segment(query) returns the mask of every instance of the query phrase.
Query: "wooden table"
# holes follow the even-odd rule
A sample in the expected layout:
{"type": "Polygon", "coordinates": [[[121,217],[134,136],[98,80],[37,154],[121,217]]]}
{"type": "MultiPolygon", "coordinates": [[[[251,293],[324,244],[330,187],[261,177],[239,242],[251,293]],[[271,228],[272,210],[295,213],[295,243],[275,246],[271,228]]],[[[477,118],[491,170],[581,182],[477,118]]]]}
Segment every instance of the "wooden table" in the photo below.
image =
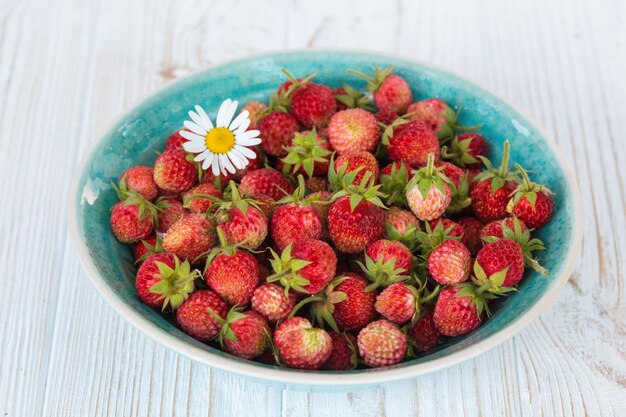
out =
{"type": "Polygon", "coordinates": [[[350,3],[337,0],[297,1],[161,1],[1,0],[0,5],[0,289],[0,416],[166,416],[173,415],[250,416],[412,416],[626,416],[626,270],[625,173],[619,167],[626,157],[626,1],[570,1],[363,1],[350,3]],[[70,178],[85,150],[112,119],[142,97],[178,77],[221,61],[265,51],[305,47],[361,48],[397,53],[446,67],[476,79],[519,104],[550,131],[575,169],[584,196],[585,238],[577,269],[553,306],[520,335],[476,359],[416,380],[353,393],[312,393],[278,390],[203,366],[159,346],[123,321],[100,297],[82,272],[68,237],[66,216],[70,178]]]}

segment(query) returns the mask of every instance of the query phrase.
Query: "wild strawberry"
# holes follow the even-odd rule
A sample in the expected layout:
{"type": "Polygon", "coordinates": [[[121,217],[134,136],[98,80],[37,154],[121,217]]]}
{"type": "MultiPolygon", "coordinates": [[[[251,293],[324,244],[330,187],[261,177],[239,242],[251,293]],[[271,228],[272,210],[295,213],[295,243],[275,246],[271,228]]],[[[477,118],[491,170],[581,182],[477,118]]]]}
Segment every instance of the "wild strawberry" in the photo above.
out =
{"type": "Polygon", "coordinates": [[[374,242],[367,247],[365,252],[374,262],[381,261],[383,264],[393,260],[394,269],[400,270],[404,274],[408,274],[411,268],[413,258],[408,248],[399,242],[381,239],[374,242]]]}
{"type": "Polygon", "coordinates": [[[308,128],[318,128],[325,127],[328,123],[332,115],[335,113],[336,107],[335,97],[331,89],[325,85],[313,83],[307,83],[307,84],[295,90],[292,95],[291,102],[291,110],[296,119],[304,126],[308,128]]]}
{"type": "Polygon", "coordinates": [[[271,323],[277,323],[285,320],[295,305],[295,297],[291,292],[286,295],[283,287],[272,283],[268,283],[258,287],[254,290],[251,302],[251,307],[271,323]]]}
{"type": "Polygon", "coordinates": [[[157,221],[156,230],[160,233],[166,233],[172,225],[182,218],[187,212],[182,203],[174,198],[160,197],[156,202],[156,206],[158,210],[157,215],[157,221]]]}
{"type": "Polygon", "coordinates": [[[156,235],[157,234],[152,234],[147,238],[136,243],[133,248],[133,253],[136,264],[141,264],[144,260],[153,255],[159,253],[163,252],[162,243],[161,238],[156,235]]]}
{"type": "Polygon", "coordinates": [[[406,206],[406,200],[404,191],[408,182],[412,176],[412,169],[403,162],[392,162],[384,167],[380,172],[379,180],[382,186],[381,190],[387,196],[385,200],[387,205],[395,205],[406,206]]]}
{"type": "Polygon", "coordinates": [[[516,284],[522,279],[524,270],[524,254],[520,245],[512,239],[501,239],[486,245],[478,252],[476,259],[476,265],[479,265],[483,272],[482,277],[478,276],[476,278],[480,280],[482,285],[485,279],[489,279],[493,283],[494,287],[510,287],[516,284]],[[501,279],[495,278],[494,274],[504,271],[505,276],[501,279]]]}
{"type": "Polygon", "coordinates": [[[359,184],[363,181],[366,173],[370,173],[370,177],[376,183],[378,182],[379,172],[378,162],[372,153],[365,151],[355,151],[357,152],[345,153],[339,156],[334,162],[335,172],[339,172],[345,165],[345,170],[341,172],[345,174],[358,170],[354,179],[354,183],[359,184]]]}
{"type": "Polygon", "coordinates": [[[420,352],[425,352],[437,346],[442,340],[442,336],[438,330],[434,322],[433,309],[429,309],[408,329],[408,334],[411,339],[412,348],[420,352]]]}
{"type": "Polygon", "coordinates": [[[254,101],[249,101],[251,102],[246,103],[242,109],[243,112],[245,110],[249,112],[249,118],[250,122],[249,129],[256,129],[257,124],[261,117],[261,113],[267,108],[267,105],[263,103],[254,101]]]}
{"type": "Polygon", "coordinates": [[[176,132],[169,137],[165,145],[165,150],[183,150],[183,144],[188,140],[184,138],[184,137],[180,135],[180,130],[177,130],[176,132]]]}
{"type": "Polygon", "coordinates": [[[287,155],[285,148],[291,144],[294,134],[298,131],[299,127],[298,123],[295,117],[289,113],[281,111],[273,111],[263,117],[258,121],[256,126],[260,133],[260,138],[262,138],[261,147],[265,153],[273,156],[282,157],[287,155]]]}
{"type": "Polygon", "coordinates": [[[510,202],[508,203],[507,210],[525,223],[530,227],[536,229],[541,227],[547,223],[552,216],[554,209],[554,202],[552,198],[552,192],[544,186],[531,182],[526,171],[519,165],[515,165],[522,174],[523,179],[521,183],[516,189],[510,202]]]}
{"type": "Polygon", "coordinates": [[[359,353],[367,365],[374,367],[390,366],[399,363],[404,357],[407,345],[407,340],[406,335],[393,324],[386,320],[379,320],[370,323],[360,331],[357,338],[359,353]]]}
{"type": "Polygon", "coordinates": [[[134,193],[116,204],[111,211],[110,222],[112,230],[115,236],[120,242],[129,244],[137,242],[148,237],[153,232],[156,215],[156,209],[154,205],[142,197],[138,194],[134,193]]]}
{"type": "Polygon", "coordinates": [[[320,239],[322,235],[322,229],[323,225],[319,215],[304,196],[305,192],[305,187],[303,177],[299,176],[300,184],[292,196],[281,199],[278,203],[281,204],[275,211],[272,217],[270,231],[277,248],[281,251],[288,245],[296,242],[302,239],[320,239]]]}
{"type": "Polygon", "coordinates": [[[434,167],[434,156],[430,153],[426,167],[419,170],[407,185],[406,190],[406,198],[411,211],[415,214],[418,219],[426,221],[435,219],[441,217],[451,200],[451,191],[446,178],[440,173],[440,169],[434,167]]]}
{"type": "Polygon", "coordinates": [[[118,187],[120,192],[126,194],[130,191],[135,191],[147,200],[152,200],[156,198],[158,194],[158,189],[153,177],[153,170],[151,167],[143,166],[135,166],[124,172],[120,178],[118,187]]]}
{"type": "Polygon", "coordinates": [[[385,125],[389,125],[396,121],[400,116],[397,113],[387,109],[383,109],[374,114],[378,122],[383,124],[385,125]]]}
{"type": "Polygon", "coordinates": [[[312,193],[323,192],[328,192],[329,183],[326,177],[312,177],[305,180],[305,185],[307,190],[312,193]]]}
{"type": "Polygon", "coordinates": [[[393,161],[403,161],[411,167],[416,168],[426,165],[429,155],[433,153],[435,161],[439,159],[440,152],[438,139],[426,125],[416,122],[412,122],[401,125],[394,129],[392,135],[385,144],[389,159],[393,161]]]}
{"type": "Polygon", "coordinates": [[[280,160],[284,165],[282,171],[286,174],[298,174],[307,175],[308,179],[314,176],[326,175],[328,171],[331,151],[329,142],[318,135],[314,128],[312,131],[296,133],[292,141],[291,145],[285,148],[288,153],[286,157],[280,160]]]}
{"type": "Polygon", "coordinates": [[[487,223],[505,218],[509,215],[506,210],[510,195],[515,189],[515,174],[508,171],[509,150],[510,146],[508,141],[505,141],[504,148],[503,159],[499,169],[494,169],[490,161],[482,157],[482,159],[488,169],[475,177],[470,190],[471,206],[475,216],[482,222],[487,223]]]}
{"type": "Polygon", "coordinates": [[[481,168],[482,164],[480,157],[488,157],[488,143],[484,137],[476,133],[467,132],[455,136],[449,147],[442,148],[442,157],[451,161],[457,166],[470,169],[473,168],[481,168]]]}
{"type": "Polygon", "coordinates": [[[461,179],[466,176],[466,171],[460,168],[455,165],[448,162],[438,162],[434,165],[438,168],[441,168],[441,172],[449,179],[452,184],[458,186],[461,179]]]}
{"type": "Polygon", "coordinates": [[[176,319],[184,332],[194,338],[203,342],[207,342],[214,338],[218,333],[222,326],[221,322],[217,320],[216,316],[222,319],[226,317],[228,309],[226,304],[213,291],[207,290],[200,290],[193,293],[176,311],[176,319]]]}
{"type": "Polygon", "coordinates": [[[279,200],[284,197],[294,192],[294,188],[284,175],[277,171],[265,168],[252,171],[242,178],[240,186],[241,193],[245,196],[265,195],[270,197],[275,200],[279,200]]]}
{"type": "Polygon", "coordinates": [[[332,341],[332,347],[331,354],[322,367],[321,369],[339,371],[343,371],[355,369],[358,363],[357,352],[357,344],[356,339],[353,335],[344,333],[330,332],[329,334],[332,341]]]}
{"type": "Polygon", "coordinates": [[[471,254],[464,244],[456,240],[449,240],[444,242],[433,250],[428,259],[428,271],[432,278],[437,282],[443,285],[454,285],[466,281],[469,277],[471,265],[471,254]]]}
{"type": "Polygon", "coordinates": [[[337,106],[336,110],[340,111],[353,108],[360,108],[369,111],[374,111],[370,104],[374,101],[368,95],[347,85],[332,90],[335,96],[337,106]]]}
{"type": "Polygon", "coordinates": [[[486,307],[485,302],[477,295],[473,291],[473,287],[470,285],[450,287],[443,289],[440,293],[434,311],[433,320],[437,329],[442,335],[449,336],[458,336],[469,332],[479,327],[483,320],[483,312],[486,307]]]}
{"type": "Polygon", "coordinates": [[[410,249],[414,248],[415,240],[415,233],[420,229],[419,222],[412,212],[400,208],[392,205],[385,213],[385,237],[390,240],[398,241],[410,249]]]}
{"type": "Polygon", "coordinates": [[[406,323],[416,314],[417,290],[413,287],[402,282],[396,282],[385,288],[377,297],[375,307],[377,312],[393,323],[400,324],[406,323]]]}
{"type": "Polygon", "coordinates": [[[192,263],[198,262],[199,258],[211,249],[216,244],[216,239],[213,231],[214,225],[202,215],[196,214],[188,214],[171,226],[163,238],[163,246],[166,252],[174,254],[180,258],[187,260],[192,263]]]}
{"type": "Polygon", "coordinates": [[[159,187],[169,193],[178,193],[183,192],[191,188],[195,184],[197,171],[195,164],[187,159],[187,152],[176,149],[171,150],[167,150],[157,157],[154,167],[154,181],[159,187]]]}
{"type": "Polygon", "coordinates": [[[164,309],[169,306],[173,309],[178,308],[194,289],[194,280],[199,276],[196,270],[192,271],[188,262],[180,263],[177,257],[173,255],[164,253],[158,253],[147,258],[142,264],[137,272],[135,286],[139,298],[147,305],[153,308],[159,308],[164,309]]]}
{"type": "Polygon", "coordinates": [[[336,283],[334,290],[339,293],[345,294],[345,298],[334,304],[334,308],[332,315],[339,328],[344,331],[355,331],[359,330],[373,320],[376,314],[375,305],[376,292],[365,290],[369,283],[359,275],[352,273],[345,273],[336,283]]]}
{"type": "Polygon", "coordinates": [[[435,133],[438,138],[442,139],[447,138],[452,136],[455,130],[471,130],[475,127],[464,127],[456,124],[457,120],[457,115],[443,100],[436,98],[431,98],[412,103],[407,110],[410,120],[425,123],[435,133]]]}
{"type": "Polygon", "coordinates": [[[315,294],[324,288],[329,281],[334,277],[336,271],[337,259],[333,249],[325,242],[314,239],[303,239],[297,241],[292,245],[288,245],[282,252],[280,256],[271,250],[273,258],[270,262],[275,273],[266,280],[270,282],[278,281],[285,287],[285,291],[292,289],[299,292],[315,294]]]}
{"type": "Polygon", "coordinates": [[[341,111],[336,113],[332,116],[328,125],[328,137],[331,145],[338,154],[360,151],[364,151],[373,152],[378,144],[380,136],[380,132],[376,118],[366,110],[356,108],[341,111]]]}
{"type": "Polygon", "coordinates": [[[329,191],[319,191],[318,192],[314,192],[307,197],[310,202],[311,207],[316,211],[322,223],[322,231],[320,239],[326,241],[330,241],[330,234],[328,228],[328,215],[329,205],[326,203],[331,199],[332,195],[329,191]]]}
{"type": "MultiPolygon", "coordinates": [[[[479,235],[480,239],[486,238],[491,236],[499,238],[503,238],[504,234],[503,230],[505,227],[513,230],[515,226],[515,217],[507,217],[507,218],[489,223],[480,229],[479,235]]],[[[522,232],[528,229],[525,223],[518,219],[519,225],[522,232]]]]}
{"type": "Polygon", "coordinates": [[[392,111],[401,114],[405,113],[413,98],[409,85],[401,76],[393,73],[393,67],[389,67],[385,70],[381,70],[375,66],[374,76],[370,77],[358,71],[351,70],[347,71],[362,78],[368,83],[366,87],[367,91],[373,94],[375,103],[378,108],[392,111]]]}
{"type": "Polygon", "coordinates": [[[265,319],[256,312],[251,310],[242,312],[238,307],[230,310],[225,319],[223,319],[215,313],[214,318],[221,322],[221,328],[218,335],[218,341],[225,351],[231,354],[244,359],[252,359],[262,354],[270,347],[271,339],[271,331],[265,319]]]}
{"type": "Polygon", "coordinates": [[[197,185],[183,194],[184,206],[188,208],[193,213],[207,213],[216,200],[222,196],[221,190],[211,183],[208,182],[197,185]]]}
{"type": "Polygon", "coordinates": [[[464,228],[458,223],[446,218],[441,218],[433,220],[429,221],[430,228],[434,230],[440,223],[445,231],[446,230],[448,235],[452,237],[457,237],[462,238],[464,234],[464,228]]]}
{"type": "Polygon", "coordinates": [[[460,231],[458,225],[450,221],[444,222],[445,219],[438,219],[434,221],[424,223],[424,230],[418,230],[415,234],[415,239],[419,244],[418,249],[422,258],[423,259],[427,260],[433,250],[445,242],[451,240],[456,240],[460,241],[461,237],[455,235],[460,231]],[[430,227],[432,223],[435,227],[430,227]]]}
{"type": "Polygon", "coordinates": [[[442,170],[440,171],[450,180],[449,184],[451,191],[451,201],[449,205],[446,209],[446,213],[450,214],[460,212],[471,204],[471,200],[469,197],[469,183],[466,171],[448,162],[439,162],[434,165],[442,170]]]}
{"type": "Polygon", "coordinates": [[[476,218],[467,216],[457,220],[459,225],[463,226],[463,233],[461,241],[470,251],[473,257],[482,246],[480,234],[483,224],[478,220],[476,218]]]}
{"type": "Polygon", "coordinates": [[[294,368],[314,370],[321,367],[331,354],[332,348],[332,340],[329,335],[325,330],[313,327],[311,323],[306,319],[301,317],[292,317],[280,324],[274,334],[274,344],[282,360],[286,366],[294,368]]]}

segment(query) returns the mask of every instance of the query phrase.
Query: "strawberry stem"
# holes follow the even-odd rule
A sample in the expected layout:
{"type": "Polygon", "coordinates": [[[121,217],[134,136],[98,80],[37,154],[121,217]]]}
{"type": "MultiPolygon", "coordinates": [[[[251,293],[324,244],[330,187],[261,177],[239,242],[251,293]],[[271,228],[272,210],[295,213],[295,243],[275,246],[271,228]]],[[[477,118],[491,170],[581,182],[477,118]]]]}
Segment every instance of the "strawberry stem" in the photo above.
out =
{"type": "Polygon", "coordinates": [[[508,171],[509,156],[510,150],[510,144],[508,140],[507,139],[504,143],[504,149],[502,162],[500,166],[499,175],[501,178],[505,178],[508,171]]]}

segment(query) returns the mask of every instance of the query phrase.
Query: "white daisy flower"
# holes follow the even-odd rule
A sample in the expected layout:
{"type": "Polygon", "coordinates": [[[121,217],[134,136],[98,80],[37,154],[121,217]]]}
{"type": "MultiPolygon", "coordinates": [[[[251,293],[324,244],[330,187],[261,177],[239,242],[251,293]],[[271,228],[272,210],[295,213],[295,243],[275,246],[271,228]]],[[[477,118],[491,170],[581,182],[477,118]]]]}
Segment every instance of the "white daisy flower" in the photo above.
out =
{"type": "Polygon", "coordinates": [[[180,135],[187,140],[182,147],[188,152],[196,154],[194,161],[203,161],[202,170],[212,169],[212,173],[217,177],[221,172],[224,176],[228,172],[232,173],[247,166],[250,160],[256,158],[256,153],[249,148],[261,143],[258,130],[247,130],[250,124],[249,113],[246,109],[233,119],[239,102],[229,99],[225,99],[218,110],[215,127],[207,114],[199,105],[195,105],[195,111],[189,111],[190,120],[184,122],[185,130],[180,130],[180,135]]]}

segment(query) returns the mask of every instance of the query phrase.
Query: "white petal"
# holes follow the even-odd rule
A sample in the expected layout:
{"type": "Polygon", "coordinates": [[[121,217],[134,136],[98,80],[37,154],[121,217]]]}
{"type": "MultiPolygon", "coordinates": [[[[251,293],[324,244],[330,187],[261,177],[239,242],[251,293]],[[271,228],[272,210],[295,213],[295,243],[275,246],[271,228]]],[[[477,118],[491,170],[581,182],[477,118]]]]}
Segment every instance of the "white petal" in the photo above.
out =
{"type": "Polygon", "coordinates": [[[183,147],[185,151],[193,153],[197,153],[205,151],[207,149],[205,144],[201,142],[193,141],[188,141],[183,144],[183,147]]]}
{"type": "Polygon", "coordinates": [[[215,156],[212,152],[207,150],[208,153],[203,162],[202,167],[203,170],[208,170],[208,169],[211,165],[211,164],[215,162],[214,160],[214,156],[215,156]]]}
{"type": "Polygon", "coordinates": [[[250,130],[236,135],[236,137],[237,140],[244,140],[249,138],[258,137],[260,133],[258,130],[250,130]]]}
{"type": "Polygon", "coordinates": [[[237,108],[239,102],[228,99],[222,103],[218,112],[216,125],[219,127],[227,127],[231,122],[237,108]]]}
{"type": "Polygon", "coordinates": [[[229,130],[233,131],[237,130],[244,121],[246,119],[249,117],[249,113],[247,110],[243,110],[232,122],[228,127],[229,130]]]}
{"type": "MultiPolygon", "coordinates": [[[[189,111],[188,114],[189,116],[193,121],[195,123],[199,126],[204,130],[209,130],[209,127],[202,118],[202,117],[197,114],[197,113],[193,111],[189,111]]],[[[200,106],[195,106],[198,107],[200,106]]]]}
{"type": "Polygon", "coordinates": [[[221,154],[219,155],[220,159],[220,163],[221,163],[223,168],[229,172],[234,174],[236,170],[234,166],[226,154],[221,154]]]}
{"type": "Polygon", "coordinates": [[[234,130],[233,132],[235,135],[244,133],[248,128],[249,127],[251,122],[249,118],[248,118],[243,121],[242,122],[239,127],[234,130]]]}
{"type": "Polygon", "coordinates": [[[186,120],[185,122],[184,120],[184,126],[189,130],[199,135],[206,135],[207,131],[205,130],[197,124],[191,121],[186,120]]]}
{"type": "Polygon", "coordinates": [[[214,153],[212,164],[212,172],[214,175],[215,176],[219,176],[221,171],[220,166],[219,159],[219,155],[215,154],[214,153]]]}
{"type": "Polygon", "coordinates": [[[229,156],[237,168],[240,169],[244,168],[248,163],[248,159],[237,150],[233,148],[229,153],[229,156]]]}
{"type": "Polygon", "coordinates": [[[196,104],[195,109],[196,111],[199,116],[200,117],[203,124],[198,124],[203,127],[206,126],[206,130],[208,131],[212,129],[214,127],[212,121],[204,110],[203,108],[196,104]]]}
{"type": "Polygon", "coordinates": [[[241,145],[236,144],[233,149],[235,149],[248,159],[254,159],[258,156],[257,155],[254,151],[248,148],[241,145]]]}
{"type": "Polygon", "coordinates": [[[182,137],[190,141],[204,141],[204,137],[187,130],[180,130],[179,133],[182,137]]]}
{"type": "Polygon", "coordinates": [[[261,139],[258,137],[252,137],[254,138],[249,138],[244,140],[240,140],[240,139],[236,141],[238,145],[246,146],[248,147],[257,145],[261,143],[261,139]]]}
{"type": "Polygon", "coordinates": [[[201,161],[205,160],[208,155],[209,155],[210,151],[207,149],[194,157],[194,161],[198,162],[201,161]]]}

